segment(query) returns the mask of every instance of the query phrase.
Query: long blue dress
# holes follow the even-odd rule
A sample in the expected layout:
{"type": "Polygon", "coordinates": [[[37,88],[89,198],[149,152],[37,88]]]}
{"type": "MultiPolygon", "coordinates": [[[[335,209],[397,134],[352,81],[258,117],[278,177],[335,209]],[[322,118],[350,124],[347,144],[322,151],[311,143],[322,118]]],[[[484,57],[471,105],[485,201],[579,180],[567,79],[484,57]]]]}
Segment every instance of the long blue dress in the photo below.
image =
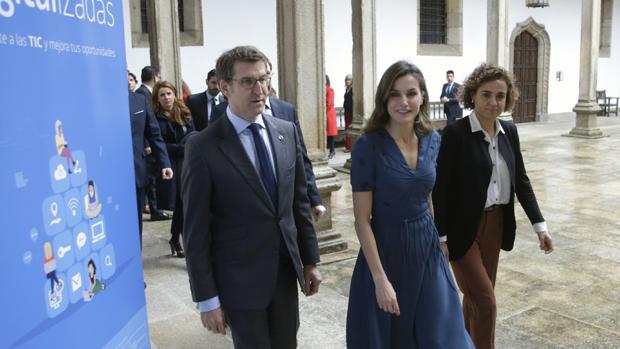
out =
{"type": "Polygon", "coordinates": [[[425,136],[418,135],[419,141],[417,168],[413,170],[409,167],[396,143],[385,129],[381,128],[361,136],[355,144],[352,155],[351,182],[353,192],[373,192],[371,224],[383,268],[396,293],[401,315],[397,316],[389,314],[379,308],[376,300],[374,283],[364,253],[360,251],[352,276],[347,319],[347,346],[352,349],[425,348],[475,348],[465,328],[458,292],[441,249],[437,231],[429,209],[429,195],[434,185],[436,161],[441,138],[435,131],[425,136]]]}

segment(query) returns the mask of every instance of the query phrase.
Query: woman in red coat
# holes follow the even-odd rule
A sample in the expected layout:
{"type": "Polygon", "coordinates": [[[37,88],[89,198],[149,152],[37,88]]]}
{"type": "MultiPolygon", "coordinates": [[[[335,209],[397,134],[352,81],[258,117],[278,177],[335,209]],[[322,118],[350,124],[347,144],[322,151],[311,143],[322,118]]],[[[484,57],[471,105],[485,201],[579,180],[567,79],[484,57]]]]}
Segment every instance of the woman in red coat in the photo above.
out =
{"type": "Polygon", "coordinates": [[[336,114],[334,102],[334,90],[330,86],[330,80],[327,74],[326,77],[326,125],[327,145],[329,149],[329,154],[328,158],[331,159],[335,156],[335,138],[338,134],[336,119],[336,114]]]}

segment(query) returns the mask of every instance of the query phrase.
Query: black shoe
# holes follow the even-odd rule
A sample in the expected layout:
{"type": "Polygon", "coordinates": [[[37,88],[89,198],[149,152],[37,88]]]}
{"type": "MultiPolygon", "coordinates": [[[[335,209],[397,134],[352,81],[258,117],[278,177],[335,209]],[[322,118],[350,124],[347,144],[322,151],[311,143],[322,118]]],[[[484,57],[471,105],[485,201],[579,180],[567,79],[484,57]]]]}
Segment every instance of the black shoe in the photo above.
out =
{"type": "Polygon", "coordinates": [[[177,257],[180,258],[184,258],[185,256],[184,251],[179,241],[173,242],[175,241],[170,240],[169,243],[172,255],[177,257]]]}
{"type": "Polygon", "coordinates": [[[159,212],[153,213],[151,215],[150,221],[159,221],[168,220],[172,218],[166,213],[162,211],[157,211],[159,212]]]}
{"type": "Polygon", "coordinates": [[[335,152],[330,152],[328,156],[328,159],[330,159],[334,158],[335,154],[335,152]]]}

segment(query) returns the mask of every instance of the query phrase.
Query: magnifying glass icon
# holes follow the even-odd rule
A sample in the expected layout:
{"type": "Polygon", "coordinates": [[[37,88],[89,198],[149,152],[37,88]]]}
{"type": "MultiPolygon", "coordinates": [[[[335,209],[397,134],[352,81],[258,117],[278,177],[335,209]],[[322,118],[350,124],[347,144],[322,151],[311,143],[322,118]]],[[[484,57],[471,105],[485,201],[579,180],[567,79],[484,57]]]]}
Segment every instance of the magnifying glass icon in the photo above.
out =
{"type": "Polygon", "coordinates": [[[109,256],[106,256],[104,262],[106,266],[112,266],[111,256],[107,255],[109,256]]]}

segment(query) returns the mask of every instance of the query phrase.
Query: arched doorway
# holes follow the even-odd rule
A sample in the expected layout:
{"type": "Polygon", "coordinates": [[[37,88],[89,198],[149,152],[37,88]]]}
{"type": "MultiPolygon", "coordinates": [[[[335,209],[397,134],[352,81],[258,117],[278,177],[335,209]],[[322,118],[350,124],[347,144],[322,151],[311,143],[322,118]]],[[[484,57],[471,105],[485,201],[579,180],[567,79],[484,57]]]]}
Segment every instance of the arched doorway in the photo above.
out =
{"type": "Polygon", "coordinates": [[[524,31],[516,37],[514,44],[513,69],[516,86],[520,92],[520,96],[513,111],[513,118],[514,122],[529,122],[536,121],[537,84],[538,68],[537,64],[538,52],[538,42],[534,36],[526,31],[524,31]]]}
{"type": "Polygon", "coordinates": [[[513,112],[513,118],[515,122],[538,121],[542,115],[547,113],[550,51],[550,38],[543,25],[539,24],[530,17],[523,22],[517,24],[511,35],[510,42],[510,70],[514,73],[517,84],[521,92],[521,97],[513,112]]]}

